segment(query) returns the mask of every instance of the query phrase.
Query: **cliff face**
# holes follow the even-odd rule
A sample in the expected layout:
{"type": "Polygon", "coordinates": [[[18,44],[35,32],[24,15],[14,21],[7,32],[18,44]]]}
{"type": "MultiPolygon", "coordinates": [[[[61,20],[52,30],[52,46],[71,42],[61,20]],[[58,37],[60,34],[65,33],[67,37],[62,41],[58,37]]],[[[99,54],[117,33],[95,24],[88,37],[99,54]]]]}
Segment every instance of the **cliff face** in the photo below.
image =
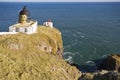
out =
{"type": "Polygon", "coordinates": [[[37,33],[29,35],[23,34],[21,33],[13,35],[6,35],[0,36],[0,79],[3,80],[76,80],[79,78],[80,74],[80,73],[75,67],[71,66],[68,64],[60,57],[63,51],[63,47],[62,43],[61,32],[58,30],[54,28],[43,27],[39,27],[37,33]]]}

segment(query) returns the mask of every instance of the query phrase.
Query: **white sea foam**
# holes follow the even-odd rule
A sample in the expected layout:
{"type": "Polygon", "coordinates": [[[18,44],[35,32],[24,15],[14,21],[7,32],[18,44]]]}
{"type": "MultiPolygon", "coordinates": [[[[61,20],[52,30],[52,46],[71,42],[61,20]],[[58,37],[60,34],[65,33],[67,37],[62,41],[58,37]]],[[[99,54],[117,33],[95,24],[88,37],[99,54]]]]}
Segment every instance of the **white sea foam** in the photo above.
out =
{"type": "Polygon", "coordinates": [[[93,61],[87,61],[84,63],[89,64],[95,64],[95,62],[93,61]]]}
{"type": "Polygon", "coordinates": [[[80,57],[84,57],[78,53],[80,52],[73,52],[75,53],[71,52],[63,52],[63,56],[69,55],[70,56],[79,55],[80,57]]]}
{"type": "Polygon", "coordinates": [[[78,34],[84,34],[81,32],[75,32],[78,34]]]}
{"type": "Polygon", "coordinates": [[[65,60],[69,62],[69,63],[73,63],[73,59],[72,56],[68,56],[65,60]]]}
{"type": "Polygon", "coordinates": [[[65,48],[69,48],[76,45],[78,42],[78,40],[76,39],[72,41],[71,44],[70,44],[66,46],[63,47],[65,48]]]}
{"type": "Polygon", "coordinates": [[[69,52],[65,52],[64,51],[63,56],[65,56],[65,60],[69,62],[69,63],[73,63],[74,61],[73,62],[73,57],[75,54],[76,53],[69,52]]]}
{"type": "Polygon", "coordinates": [[[78,37],[78,35],[74,33],[73,34],[74,37],[78,37]]]}
{"type": "Polygon", "coordinates": [[[64,52],[63,55],[73,55],[73,53],[71,52],[64,52]]]}
{"type": "Polygon", "coordinates": [[[105,58],[109,55],[105,54],[101,57],[104,58],[105,58]]]}
{"type": "Polygon", "coordinates": [[[85,34],[81,32],[76,32],[72,34],[74,37],[78,37],[85,38],[85,34]]]}
{"type": "Polygon", "coordinates": [[[86,37],[82,35],[79,37],[84,38],[86,37]]]}

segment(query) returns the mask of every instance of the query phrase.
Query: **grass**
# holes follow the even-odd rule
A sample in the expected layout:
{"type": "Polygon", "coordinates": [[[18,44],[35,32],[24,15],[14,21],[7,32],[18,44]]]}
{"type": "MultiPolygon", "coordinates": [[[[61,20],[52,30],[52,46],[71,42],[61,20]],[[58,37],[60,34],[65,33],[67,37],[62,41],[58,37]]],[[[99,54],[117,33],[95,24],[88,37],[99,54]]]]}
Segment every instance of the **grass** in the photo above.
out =
{"type": "Polygon", "coordinates": [[[71,66],[64,61],[63,59],[56,55],[59,47],[62,51],[63,49],[63,47],[61,33],[58,29],[54,28],[44,27],[45,26],[41,26],[37,29],[39,30],[34,34],[29,35],[21,33],[13,35],[6,35],[0,36],[0,80],[77,80],[80,75],[78,72],[79,72],[76,68],[71,66]]]}

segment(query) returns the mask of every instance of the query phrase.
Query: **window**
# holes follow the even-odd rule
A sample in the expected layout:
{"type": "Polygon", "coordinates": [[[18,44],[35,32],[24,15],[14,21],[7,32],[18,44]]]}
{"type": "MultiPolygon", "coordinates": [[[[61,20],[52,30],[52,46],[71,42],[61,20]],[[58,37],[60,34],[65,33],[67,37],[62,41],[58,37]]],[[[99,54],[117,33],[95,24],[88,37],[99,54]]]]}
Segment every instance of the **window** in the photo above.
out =
{"type": "Polygon", "coordinates": [[[19,28],[16,28],[16,32],[19,32],[19,28]]]}
{"type": "Polygon", "coordinates": [[[25,28],[25,32],[27,32],[27,28],[25,28]]]}

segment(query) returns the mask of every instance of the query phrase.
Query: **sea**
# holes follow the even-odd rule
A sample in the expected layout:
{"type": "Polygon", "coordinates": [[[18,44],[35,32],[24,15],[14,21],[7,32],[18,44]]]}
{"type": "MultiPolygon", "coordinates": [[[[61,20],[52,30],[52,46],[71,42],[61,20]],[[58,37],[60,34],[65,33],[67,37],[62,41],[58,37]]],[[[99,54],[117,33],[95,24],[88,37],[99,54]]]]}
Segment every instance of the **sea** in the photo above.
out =
{"type": "Polygon", "coordinates": [[[62,33],[63,44],[64,46],[64,51],[63,55],[64,59],[72,63],[79,65],[85,65],[90,64],[94,65],[95,62],[93,61],[98,60],[104,58],[112,54],[120,54],[120,2],[51,2],[43,3],[45,2],[23,3],[13,2],[7,3],[1,2],[0,5],[0,31],[8,31],[8,27],[13,24],[18,22],[18,15],[23,6],[27,6],[27,8],[30,12],[30,15],[31,19],[36,20],[38,20],[40,25],[41,25],[50,18],[53,22],[55,27],[59,29],[62,33]]]}

